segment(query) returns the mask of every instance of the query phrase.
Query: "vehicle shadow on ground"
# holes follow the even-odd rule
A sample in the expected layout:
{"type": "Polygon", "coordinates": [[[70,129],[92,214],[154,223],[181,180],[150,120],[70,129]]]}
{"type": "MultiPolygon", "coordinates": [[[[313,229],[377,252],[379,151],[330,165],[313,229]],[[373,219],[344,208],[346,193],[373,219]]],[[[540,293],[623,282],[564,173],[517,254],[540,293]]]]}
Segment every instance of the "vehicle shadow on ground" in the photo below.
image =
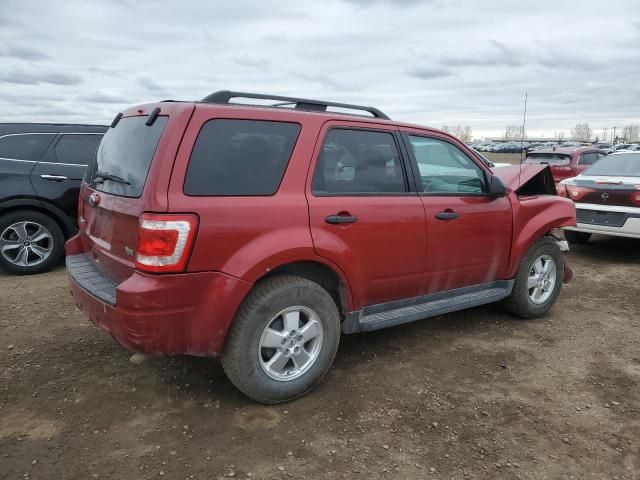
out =
{"type": "Polygon", "coordinates": [[[617,237],[597,235],[593,235],[587,244],[582,245],[570,244],[571,252],[581,255],[580,256],[582,261],[593,261],[598,263],[615,264],[627,264],[631,263],[636,264],[640,263],[640,239],[636,239],[623,237],[617,237]]]}
{"type": "MultiPolygon", "coordinates": [[[[339,372],[346,378],[361,371],[362,363],[388,358],[391,363],[396,354],[413,345],[420,344],[420,348],[432,355],[447,352],[459,339],[461,343],[470,336],[485,333],[489,325],[493,326],[493,332],[495,336],[495,324],[507,333],[508,327],[526,328],[526,321],[518,320],[504,312],[498,303],[422,320],[373,332],[342,336],[333,367],[333,373],[339,372]]],[[[145,369],[144,375],[151,378],[157,377],[164,386],[173,387],[200,401],[218,401],[231,402],[238,407],[256,404],[237,390],[226,377],[219,359],[184,356],[154,357],[139,367],[130,367],[145,369]]]]}
{"type": "MultiPolygon", "coordinates": [[[[65,269],[65,261],[63,257],[60,262],[53,267],[49,272],[45,272],[37,274],[33,274],[33,276],[37,277],[45,274],[51,272],[55,272],[60,271],[65,269]]],[[[3,270],[0,266],[0,278],[5,277],[9,277],[16,276],[16,275],[10,272],[3,270]]]]}

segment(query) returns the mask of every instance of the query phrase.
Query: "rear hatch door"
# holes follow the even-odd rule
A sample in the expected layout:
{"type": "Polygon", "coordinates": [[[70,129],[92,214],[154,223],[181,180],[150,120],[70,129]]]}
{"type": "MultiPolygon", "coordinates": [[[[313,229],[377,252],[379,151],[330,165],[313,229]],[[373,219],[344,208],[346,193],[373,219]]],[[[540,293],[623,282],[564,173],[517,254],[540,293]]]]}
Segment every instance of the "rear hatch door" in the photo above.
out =
{"type": "Polygon", "coordinates": [[[148,114],[156,105],[138,108],[131,114],[126,113],[115,125],[107,131],[99,147],[94,160],[88,168],[80,194],[79,221],[80,233],[84,248],[106,276],[119,283],[132,275],[135,263],[135,252],[138,240],[138,220],[143,212],[167,212],[167,190],[174,159],[180,140],[193,109],[193,104],[166,104],[161,104],[161,113],[151,125],[147,125],[148,114]]]}

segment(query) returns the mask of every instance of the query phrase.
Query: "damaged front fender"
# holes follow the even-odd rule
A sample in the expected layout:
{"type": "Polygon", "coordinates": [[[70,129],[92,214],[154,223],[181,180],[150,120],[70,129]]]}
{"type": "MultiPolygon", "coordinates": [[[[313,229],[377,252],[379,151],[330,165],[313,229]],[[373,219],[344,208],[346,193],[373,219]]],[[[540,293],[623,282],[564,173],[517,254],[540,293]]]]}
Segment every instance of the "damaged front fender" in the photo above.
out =
{"type": "Polygon", "coordinates": [[[522,258],[533,244],[540,238],[555,229],[566,226],[576,226],[575,204],[572,200],[557,196],[551,172],[548,165],[535,165],[517,165],[497,169],[495,173],[499,175],[508,188],[512,205],[514,241],[507,274],[509,279],[514,276],[522,258]]]}

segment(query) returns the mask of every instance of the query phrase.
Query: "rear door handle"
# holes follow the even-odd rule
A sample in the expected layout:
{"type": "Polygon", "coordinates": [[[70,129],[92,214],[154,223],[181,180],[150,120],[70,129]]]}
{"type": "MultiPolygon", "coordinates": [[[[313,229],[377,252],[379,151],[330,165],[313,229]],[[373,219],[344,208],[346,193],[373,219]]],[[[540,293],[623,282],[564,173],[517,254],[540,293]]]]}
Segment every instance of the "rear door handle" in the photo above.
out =
{"type": "Polygon", "coordinates": [[[68,177],[60,175],[55,175],[44,174],[40,175],[40,177],[46,180],[59,182],[61,181],[68,180],[68,177]]]}
{"type": "Polygon", "coordinates": [[[354,223],[358,221],[357,217],[349,215],[330,215],[325,218],[326,223],[331,224],[345,224],[354,223]]]}
{"type": "Polygon", "coordinates": [[[442,211],[435,214],[436,219],[441,220],[452,220],[458,218],[459,216],[460,215],[453,211],[442,211]]]}

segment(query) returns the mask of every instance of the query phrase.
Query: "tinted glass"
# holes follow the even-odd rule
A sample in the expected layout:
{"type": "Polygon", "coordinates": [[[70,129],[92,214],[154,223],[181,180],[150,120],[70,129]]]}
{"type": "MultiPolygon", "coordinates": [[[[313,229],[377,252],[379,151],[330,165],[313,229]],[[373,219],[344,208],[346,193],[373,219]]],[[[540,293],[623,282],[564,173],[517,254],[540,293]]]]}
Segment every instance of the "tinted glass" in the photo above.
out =
{"type": "Polygon", "coordinates": [[[475,194],[484,193],[484,173],[473,161],[454,145],[447,142],[431,138],[414,136],[410,136],[410,142],[416,159],[421,181],[419,188],[426,193],[446,193],[475,194]]]}
{"type": "Polygon", "coordinates": [[[544,163],[554,165],[570,165],[571,156],[566,154],[546,153],[530,153],[525,160],[525,163],[544,163]]]}
{"type": "Polygon", "coordinates": [[[314,193],[322,195],[393,193],[407,192],[401,161],[393,135],[389,133],[358,130],[338,129],[331,129],[325,138],[322,150],[317,162],[313,180],[312,189],[314,193]]]}
{"type": "Polygon", "coordinates": [[[0,158],[37,161],[42,155],[56,134],[22,134],[20,135],[9,135],[0,138],[0,158]]]}
{"type": "Polygon", "coordinates": [[[151,126],[144,125],[148,117],[144,116],[122,118],[115,127],[108,130],[99,146],[95,160],[87,174],[90,183],[98,190],[116,195],[131,197],[139,197],[142,193],[152,159],[167,120],[167,116],[159,116],[151,126]],[[120,177],[129,183],[123,183],[105,179],[100,184],[93,181],[96,172],[106,173],[120,177]]]}
{"type": "Polygon", "coordinates": [[[583,175],[625,176],[629,176],[640,177],[640,154],[632,153],[627,154],[622,153],[605,157],[584,171],[583,175]]]}
{"type": "Polygon", "coordinates": [[[184,184],[184,191],[186,195],[227,196],[241,196],[272,195],[277,191],[297,139],[300,129],[298,124],[281,122],[219,119],[206,122],[199,134],[192,152],[184,184]]]}
{"type": "Polygon", "coordinates": [[[55,150],[57,162],[62,163],[85,165],[89,164],[93,158],[103,135],[93,134],[71,135],[63,135],[61,139],[55,144],[55,150]]]}
{"type": "Polygon", "coordinates": [[[590,165],[596,162],[599,158],[598,154],[594,152],[592,153],[587,153],[581,154],[579,162],[582,165],[590,165]]]}

